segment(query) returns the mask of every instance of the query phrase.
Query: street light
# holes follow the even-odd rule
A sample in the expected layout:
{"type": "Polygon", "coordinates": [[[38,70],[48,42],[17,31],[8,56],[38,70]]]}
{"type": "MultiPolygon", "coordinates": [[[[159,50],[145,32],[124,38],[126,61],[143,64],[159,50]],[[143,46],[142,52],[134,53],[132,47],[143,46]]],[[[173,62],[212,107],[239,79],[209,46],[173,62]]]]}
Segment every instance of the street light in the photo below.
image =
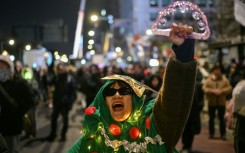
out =
{"type": "Polygon", "coordinates": [[[95,32],[92,30],[91,29],[88,33],[88,35],[92,37],[93,36],[95,35],[95,32]]]}
{"type": "MultiPolygon", "coordinates": [[[[8,41],[8,45],[13,46],[15,44],[15,40],[14,39],[11,39],[8,41]]],[[[1,46],[0,51],[2,52],[4,49],[4,45],[5,41],[0,41],[0,48],[1,46]]]]}
{"type": "Polygon", "coordinates": [[[12,47],[15,43],[15,40],[11,39],[10,38],[9,43],[12,47]]]}
{"type": "Polygon", "coordinates": [[[28,44],[25,46],[25,50],[31,50],[31,46],[32,45],[28,44]]]}
{"type": "Polygon", "coordinates": [[[96,15],[92,15],[90,19],[92,20],[90,21],[96,22],[98,20],[98,16],[96,15]]]}

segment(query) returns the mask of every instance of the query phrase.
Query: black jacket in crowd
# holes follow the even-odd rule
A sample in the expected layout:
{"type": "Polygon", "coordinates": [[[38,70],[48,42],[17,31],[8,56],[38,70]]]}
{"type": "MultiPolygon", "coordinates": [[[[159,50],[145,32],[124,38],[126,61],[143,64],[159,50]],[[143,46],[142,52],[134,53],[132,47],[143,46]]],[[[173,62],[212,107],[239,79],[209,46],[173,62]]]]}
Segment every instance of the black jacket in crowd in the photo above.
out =
{"type": "Polygon", "coordinates": [[[4,136],[17,135],[21,133],[23,128],[22,122],[22,118],[27,111],[34,105],[36,98],[35,100],[35,95],[33,90],[26,80],[25,80],[21,78],[17,77],[12,80],[8,80],[7,82],[0,82],[0,84],[5,91],[9,96],[6,96],[0,89],[0,103],[1,107],[0,122],[0,133],[4,136]],[[12,99],[12,102],[10,102],[10,99],[12,99]],[[11,98],[6,98],[9,97],[11,98]]]}
{"type": "Polygon", "coordinates": [[[76,85],[76,81],[73,75],[72,75],[68,73],[64,73],[64,74],[57,75],[54,81],[54,87],[55,89],[53,95],[53,103],[54,107],[64,107],[71,108],[72,105],[76,98],[76,89],[77,91],[76,85]]]}

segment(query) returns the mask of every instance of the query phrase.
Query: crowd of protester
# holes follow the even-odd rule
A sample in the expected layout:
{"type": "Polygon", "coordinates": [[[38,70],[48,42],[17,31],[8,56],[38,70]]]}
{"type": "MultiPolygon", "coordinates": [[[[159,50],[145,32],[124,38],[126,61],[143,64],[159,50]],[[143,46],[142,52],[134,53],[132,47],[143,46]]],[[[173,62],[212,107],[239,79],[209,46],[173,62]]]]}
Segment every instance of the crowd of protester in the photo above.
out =
{"type": "MultiPolygon", "coordinates": [[[[145,84],[157,91],[159,90],[162,83],[162,76],[164,73],[164,66],[160,66],[157,71],[153,71],[148,67],[146,67],[139,63],[132,64],[123,69],[114,65],[108,65],[102,68],[95,64],[92,64],[88,66],[75,67],[72,65],[58,62],[48,67],[35,69],[22,65],[19,61],[15,63],[15,76],[24,80],[26,80],[33,90],[33,105],[23,114],[28,116],[31,123],[28,127],[23,126],[22,130],[23,130],[21,139],[31,138],[36,136],[36,123],[35,112],[39,103],[44,103],[53,109],[51,117],[50,126],[51,130],[50,134],[47,138],[47,140],[52,141],[55,139],[56,135],[57,118],[60,113],[63,118],[64,126],[61,135],[60,140],[65,141],[69,123],[68,118],[68,113],[76,99],[79,102],[83,103],[84,108],[90,105],[103,83],[102,77],[114,74],[118,74],[130,76],[136,80],[145,84]],[[59,95],[63,95],[64,105],[57,105],[57,102],[61,100],[59,95]],[[32,73],[33,77],[26,79],[24,71],[32,73]],[[65,66],[65,70],[61,69],[65,66]],[[67,81],[71,78],[71,82],[67,81]],[[79,100],[80,97],[83,101],[79,100]]],[[[212,67],[200,67],[208,73],[206,74],[199,70],[199,76],[197,83],[196,89],[198,89],[199,98],[198,100],[194,98],[194,104],[185,130],[184,131],[182,139],[183,145],[183,152],[191,152],[192,144],[194,140],[194,135],[199,134],[201,130],[201,121],[200,114],[206,101],[208,106],[209,124],[209,136],[211,139],[215,137],[214,119],[215,119],[216,110],[218,111],[219,121],[220,138],[226,141],[226,128],[231,126],[234,116],[232,111],[227,112],[229,107],[226,107],[235,99],[232,96],[232,91],[243,78],[242,73],[245,69],[244,65],[240,65],[233,60],[229,66],[225,67],[220,64],[213,65],[212,67]],[[217,87],[216,81],[221,82],[220,87],[217,87]],[[215,100],[215,96],[220,97],[220,101],[215,100]]],[[[146,92],[146,98],[148,102],[151,99],[155,98],[156,94],[153,92],[146,92]]],[[[5,137],[7,136],[2,132],[6,130],[1,124],[1,134],[5,137]]],[[[238,142],[244,144],[244,140],[238,142]]]]}

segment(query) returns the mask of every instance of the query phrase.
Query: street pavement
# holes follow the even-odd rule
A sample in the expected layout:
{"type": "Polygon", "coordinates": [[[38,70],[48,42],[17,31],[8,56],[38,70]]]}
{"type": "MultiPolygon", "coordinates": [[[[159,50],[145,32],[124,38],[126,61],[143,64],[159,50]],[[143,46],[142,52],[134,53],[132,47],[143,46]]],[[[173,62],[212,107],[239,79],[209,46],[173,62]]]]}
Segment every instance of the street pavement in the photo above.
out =
{"type": "Polygon", "coordinates": [[[43,141],[43,139],[49,135],[50,129],[52,107],[51,109],[47,104],[41,103],[37,108],[36,114],[37,126],[37,134],[35,138],[27,139],[21,141],[21,152],[19,153],[65,153],[80,136],[80,132],[82,124],[82,120],[84,115],[83,110],[81,105],[77,103],[74,104],[72,109],[69,115],[69,127],[68,129],[66,141],[62,142],[59,141],[59,135],[61,132],[62,124],[61,115],[58,120],[57,138],[54,142],[43,141]]]}
{"type": "MultiPolygon", "coordinates": [[[[218,120],[216,120],[215,130],[216,134],[215,135],[215,139],[209,139],[208,124],[208,114],[205,112],[204,111],[201,115],[202,125],[201,133],[195,136],[192,148],[193,152],[194,153],[235,153],[233,146],[233,139],[232,130],[227,129],[227,140],[225,141],[219,138],[220,137],[219,132],[218,120]]],[[[181,150],[182,145],[180,140],[176,147],[179,150],[181,150]]]]}
{"type": "MultiPolygon", "coordinates": [[[[65,153],[80,136],[80,132],[84,115],[81,103],[75,103],[69,115],[69,128],[67,134],[67,139],[64,143],[57,140],[53,142],[43,141],[41,140],[48,135],[50,131],[50,119],[52,108],[48,107],[48,105],[41,102],[37,108],[36,116],[37,122],[37,135],[35,138],[27,139],[21,141],[21,153],[65,153]]],[[[233,148],[232,131],[228,130],[227,135],[227,139],[226,141],[219,139],[218,130],[218,126],[216,126],[217,139],[209,139],[208,129],[208,125],[207,123],[208,119],[208,115],[206,113],[202,113],[202,130],[200,134],[195,136],[193,145],[193,149],[194,153],[235,153],[233,148]]],[[[58,121],[58,125],[57,135],[62,127],[61,116],[58,121]]],[[[181,150],[182,145],[180,140],[176,147],[179,150],[181,150]]]]}

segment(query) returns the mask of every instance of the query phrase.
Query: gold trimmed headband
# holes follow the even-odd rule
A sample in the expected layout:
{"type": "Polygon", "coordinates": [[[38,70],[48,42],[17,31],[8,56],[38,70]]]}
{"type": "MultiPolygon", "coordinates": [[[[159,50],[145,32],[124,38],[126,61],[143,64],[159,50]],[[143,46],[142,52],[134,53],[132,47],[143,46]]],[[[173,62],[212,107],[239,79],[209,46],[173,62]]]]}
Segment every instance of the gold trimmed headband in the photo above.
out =
{"type": "Polygon", "coordinates": [[[100,79],[107,80],[121,80],[125,82],[130,85],[131,88],[133,89],[137,96],[141,97],[146,89],[151,90],[149,91],[158,92],[156,91],[142,83],[128,76],[122,75],[121,75],[113,74],[115,75],[107,76],[100,79]]]}

